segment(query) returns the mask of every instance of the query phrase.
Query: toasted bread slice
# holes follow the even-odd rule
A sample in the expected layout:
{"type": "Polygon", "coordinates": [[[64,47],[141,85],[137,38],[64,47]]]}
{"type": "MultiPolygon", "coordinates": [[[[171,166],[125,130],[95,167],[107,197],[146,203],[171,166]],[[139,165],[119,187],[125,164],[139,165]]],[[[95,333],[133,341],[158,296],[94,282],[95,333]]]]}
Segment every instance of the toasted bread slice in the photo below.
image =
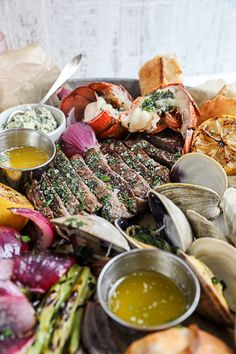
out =
{"type": "Polygon", "coordinates": [[[132,343],[128,348],[124,354],[196,354],[233,354],[233,351],[222,341],[218,338],[206,332],[201,330],[195,325],[192,325],[187,328],[185,327],[176,327],[163,331],[148,335],[132,343]]]}
{"type": "Polygon", "coordinates": [[[139,76],[141,92],[142,95],[145,95],[149,93],[154,89],[158,87],[172,83],[182,83],[182,69],[175,55],[170,56],[156,56],[152,59],[145,63],[141,68],[139,72],[139,76]]]}

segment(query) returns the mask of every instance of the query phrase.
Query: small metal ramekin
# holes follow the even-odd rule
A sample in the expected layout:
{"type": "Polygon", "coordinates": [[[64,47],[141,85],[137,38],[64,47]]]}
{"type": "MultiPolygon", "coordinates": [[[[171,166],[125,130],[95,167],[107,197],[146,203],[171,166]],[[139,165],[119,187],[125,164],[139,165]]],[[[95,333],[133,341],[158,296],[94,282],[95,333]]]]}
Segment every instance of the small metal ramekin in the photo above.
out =
{"type": "Polygon", "coordinates": [[[131,251],[123,253],[111,259],[105,266],[100,274],[97,285],[97,296],[101,306],[108,316],[118,324],[127,328],[133,331],[151,332],[161,330],[178,325],[189,317],[193,313],[197,306],[200,298],[200,286],[198,280],[188,265],[178,257],[168,252],[157,249],[148,249],[138,250],[136,249],[131,251]],[[164,275],[173,280],[183,293],[187,302],[187,310],[180,316],[174,320],[161,325],[146,327],[137,326],[125,321],[118,317],[109,309],[108,304],[110,292],[114,284],[120,279],[133,272],[141,271],[143,270],[150,270],[159,272],[164,275]]]}
{"type": "Polygon", "coordinates": [[[0,134],[0,153],[8,149],[16,147],[25,146],[32,146],[44,150],[48,153],[49,157],[47,161],[43,164],[32,168],[21,169],[6,167],[0,162],[0,182],[4,183],[18,191],[22,192],[26,183],[31,181],[33,178],[37,178],[47,169],[49,165],[55,157],[56,149],[55,145],[51,139],[45,134],[41,132],[32,129],[22,128],[16,128],[3,131],[0,134]]]}

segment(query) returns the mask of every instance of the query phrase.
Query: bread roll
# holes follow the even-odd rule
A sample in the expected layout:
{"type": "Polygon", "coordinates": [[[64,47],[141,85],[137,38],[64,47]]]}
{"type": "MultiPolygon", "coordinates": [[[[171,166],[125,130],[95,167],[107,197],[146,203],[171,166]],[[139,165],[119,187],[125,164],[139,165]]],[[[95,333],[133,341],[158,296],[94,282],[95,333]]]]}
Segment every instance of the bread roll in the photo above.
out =
{"type": "Polygon", "coordinates": [[[182,83],[182,69],[179,64],[177,59],[174,55],[172,56],[156,56],[152,59],[145,63],[141,68],[139,72],[139,76],[141,92],[142,95],[145,95],[149,93],[154,89],[158,87],[172,83],[182,83]]]}
{"type": "Polygon", "coordinates": [[[206,332],[201,330],[195,325],[192,325],[187,328],[185,327],[176,327],[163,331],[148,335],[132,343],[128,348],[124,354],[233,354],[233,351],[222,341],[216,337],[206,332]]]}

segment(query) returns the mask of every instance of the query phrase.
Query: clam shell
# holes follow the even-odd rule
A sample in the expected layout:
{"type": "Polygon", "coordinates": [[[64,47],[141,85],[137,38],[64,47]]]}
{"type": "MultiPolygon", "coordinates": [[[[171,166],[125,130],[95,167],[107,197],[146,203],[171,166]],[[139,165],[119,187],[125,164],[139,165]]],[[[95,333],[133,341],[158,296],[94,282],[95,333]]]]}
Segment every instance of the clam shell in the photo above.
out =
{"type": "Polygon", "coordinates": [[[194,210],[190,209],[186,211],[186,214],[194,232],[194,236],[197,238],[207,237],[211,237],[222,240],[227,241],[225,236],[224,235],[216,225],[211,221],[210,221],[205,217],[201,215],[194,210]]]}
{"type": "Polygon", "coordinates": [[[218,323],[233,327],[234,316],[230,311],[226,301],[223,295],[218,291],[216,286],[212,282],[212,278],[214,275],[211,270],[205,264],[195,257],[186,255],[185,253],[181,252],[180,255],[186,262],[197,276],[201,286],[201,294],[200,301],[198,306],[198,310],[203,316],[212,320],[218,323]]]}
{"type": "Polygon", "coordinates": [[[198,259],[206,264],[212,271],[218,279],[223,280],[226,285],[226,289],[224,291],[224,295],[229,306],[232,311],[236,312],[236,269],[235,265],[236,255],[236,248],[229,244],[221,240],[206,237],[194,241],[189,250],[190,254],[195,256],[198,259]]]}
{"type": "Polygon", "coordinates": [[[193,236],[191,228],[189,223],[186,217],[179,207],[178,207],[169,199],[163,195],[153,190],[148,192],[149,206],[156,223],[158,229],[164,225],[165,225],[165,229],[161,233],[171,245],[184,251],[189,248],[193,240],[193,236]]]}
{"type": "Polygon", "coordinates": [[[52,222],[55,226],[69,237],[72,235],[76,235],[82,239],[87,244],[96,252],[100,253],[99,249],[101,245],[109,247],[111,245],[116,251],[121,252],[130,250],[129,244],[122,234],[118,231],[116,227],[108,221],[103,218],[96,215],[73,215],[75,216],[70,216],[53,219],[52,222]]]}
{"type": "Polygon", "coordinates": [[[203,186],[213,190],[222,196],[224,192],[228,186],[228,181],[226,173],[221,165],[216,161],[210,157],[206,155],[199,153],[189,153],[184,155],[176,162],[171,171],[170,178],[171,182],[176,182],[185,183],[203,186]]]}
{"type": "Polygon", "coordinates": [[[224,218],[227,230],[227,237],[230,242],[235,246],[236,246],[236,189],[231,187],[226,190],[223,195],[221,202],[221,207],[223,211],[224,218]]]}
{"type": "MultiPolygon", "coordinates": [[[[149,227],[153,229],[156,229],[156,223],[152,215],[150,214],[144,214],[141,216],[139,216],[133,219],[128,219],[130,220],[124,219],[119,219],[115,221],[115,225],[120,232],[122,233],[129,243],[133,248],[145,249],[156,248],[156,247],[147,243],[142,242],[129,235],[126,231],[129,226],[135,225],[139,225],[142,227],[149,227]]],[[[155,236],[158,238],[158,235],[155,236]]]]}
{"type": "Polygon", "coordinates": [[[220,214],[220,210],[219,206],[220,200],[220,195],[213,190],[199,185],[190,184],[182,183],[167,183],[169,184],[164,184],[155,188],[155,190],[168,198],[175,204],[186,214],[186,210],[191,209],[202,215],[207,218],[214,218],[220,214]]]}
{"type": "Polygon", "coordinates": [[[154,246],[147,244],[137,240],[133,237],[130,236],[125,232],[127,228],[133,224],[134,225],[140,224],[140,222],[132,222],[131,224],[131,220],[121,219],[119,219],[115,221],[115,225],[119,231],[120,231],[130,244],[133,248],[144,249],[151,249],[155,248],[154,246]]]}

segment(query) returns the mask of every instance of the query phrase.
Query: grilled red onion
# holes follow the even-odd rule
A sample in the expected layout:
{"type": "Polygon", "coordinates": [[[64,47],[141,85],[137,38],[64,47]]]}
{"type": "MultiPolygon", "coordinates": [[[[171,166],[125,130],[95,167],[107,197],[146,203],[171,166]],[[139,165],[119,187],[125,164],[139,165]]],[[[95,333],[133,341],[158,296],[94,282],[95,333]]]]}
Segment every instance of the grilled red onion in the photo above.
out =
{"type": "Polygon", "coordinates": [[[0,258],[13,258],[13,257],[22,255],[28,251],[28,245],[22,242],[20,233],[14,229],[10,227],[4,226],[0,226],[0,258]]]}
{"type": "Polygon", "coordinates": [[[16,338],[0,340],[0,354],[24,354],[28,348],[32,343],[34,339],[34,337],[32,336],[27,336],[29,337],[20,338],[16,338]]]}
{"type": "Polygon", "coordinates": [[[54,255],[48,252],[41,252],[37,254],[27,254],[14,260],[14,268],[12,278],[12,280],[18,283],[32,291],[36,292],[43,293],[50,289],[69,269],[75,263],[75,259],[71,257],[66,257],[54,255]]]}
{"type": "Polygon", "coordinates": [[[32,306],[24,294],[22,294],[15,284],[14,284],[9,280],[0,281],[0,330],[7,328],[11,329],[15,335],[19,335],[28,331],[34,327],[35,323],[34,310],[32,306]]]}
{"type": "Polygon", "coordinates": [[[98,142],[97,141],[95,133],[93,129],[89,124],[82,122],[77,122],[66,129],[62,136],[62,139],[64,143],[63,145],[63,149],[68,158],[78,153],[83,155],[87,150],[91,148],[96,146],[98,142]]]}
{"type": "Polygon", "coordinates": [[[37,238],[38,244],[39,249],[45,249],[49,248],[52,244],[54,240],[54,230],[53,226],[47,218],[39,212],[37,211],[25,208],[12,208],[10,209],[13,214],[22,216],[32,221],[36,227],[38,232],[37,238]]]}

